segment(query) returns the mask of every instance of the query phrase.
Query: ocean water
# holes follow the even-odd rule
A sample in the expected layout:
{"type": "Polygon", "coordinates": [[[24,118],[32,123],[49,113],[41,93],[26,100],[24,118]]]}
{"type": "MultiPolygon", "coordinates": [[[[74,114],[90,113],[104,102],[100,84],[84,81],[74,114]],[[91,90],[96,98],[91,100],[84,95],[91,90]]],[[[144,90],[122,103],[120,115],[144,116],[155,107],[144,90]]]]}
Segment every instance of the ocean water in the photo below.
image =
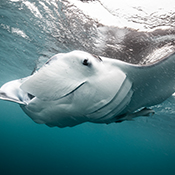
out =
{"type": "MultiPolygon", "coordinates": [[[[53,0],[43,0],[39,1],[29,0],[0,0],[0,86],[8,81],[24,77],[30,75],[34,69],[38,68],[49,58],[56,53],[67,52],[77,49],[104,56],[108,56],[114,59],[118,58],[125,61],[138,64],[145,64],[153,61],[169,53],[174,51],[175,46],[174,41],[175,14],[173,10],[175,6],[174,2],[169,0],[165,2],[157,1],[155,8],[148,4],[139,4],[139,1],[133,0],[128,4],[123,5],[120,1],[116,1],[119,6],[114,6],[112,0],[108,1],[107,0],[83,2],[78,0],[63,1],[53,0]],[[109,17],[108,18],[106,10],[104,15],[97,16],[93,11],[93,7],[101,9],[107,9],[109,17]],[[104,20],[106,16],[109,20],[104,20]],[[90,13],[89,6],[92,12],[90,13]]],[[[40,174],[45,175],[93,175],[97,174],[104,175],[127,175],[131,174],[140,175],[151,175],[155,174],[164,175],[175,175],[175,169],[175,98],[173,95],[163,103],[153,107],[156,114],[149,118],[141,117],[134,120],[111,125],[86,123],[70,128],[51,128],[45,125],[40,125],[33,122],[20,108],[17,104],[12,103],[5,101],[0,101],[0,175],[36,175],[40,174]]]]}

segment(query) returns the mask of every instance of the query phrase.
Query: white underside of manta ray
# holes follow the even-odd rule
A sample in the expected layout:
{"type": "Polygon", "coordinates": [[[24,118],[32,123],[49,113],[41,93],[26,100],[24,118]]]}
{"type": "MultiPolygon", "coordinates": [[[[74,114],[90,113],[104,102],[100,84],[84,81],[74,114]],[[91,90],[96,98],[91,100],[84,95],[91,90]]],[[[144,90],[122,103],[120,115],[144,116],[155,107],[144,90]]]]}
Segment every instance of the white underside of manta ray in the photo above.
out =
{"type": "Polygon", "coordinates": [[[26,114],[38,123],[43,123],[49,126],[67,127],[67,126],[71,127],[84,122],[103,123],[108,124],[114,122],[120,122],[126,120],[130,120],[135,117],[142,116],[149,116],[155,112],[147,107],[161,103],[175,92],[175,54],[172,54],[152,64],[144,66],[133,65],[121,61],[108,58],[95,56],[82,51],[74,51],[66,54],[58,54],[52,57],[45,65],[32,75],[22,79],[11,81],[3,85],[0,89],[0,99],[15,102],[19,104],[26,114]]]}

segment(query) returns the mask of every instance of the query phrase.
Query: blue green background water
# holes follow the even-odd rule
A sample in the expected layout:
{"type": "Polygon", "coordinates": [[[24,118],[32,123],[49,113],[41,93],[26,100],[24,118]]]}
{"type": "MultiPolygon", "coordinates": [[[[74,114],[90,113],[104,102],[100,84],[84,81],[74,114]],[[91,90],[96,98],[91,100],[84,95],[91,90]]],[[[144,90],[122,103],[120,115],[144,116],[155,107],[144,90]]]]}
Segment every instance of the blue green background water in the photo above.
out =
{"type": "MultiPolygon", "coordinates": [[[[125,175],[134,174],[151,175],[155,174],[164,175],[175,175],[175,131],[174,98],[172,97],[162,104],[155,107],[156,115],[150,118],[139,118],[134,121],[123,122],[119,124],[102,125],[88,123],[82,124],[72,128],[50,128],[44,125],[35,124],[27,115],[26,116],[17,104],[4,101],[0,101],[0,175],[35,175],[39,174],[46,175],[93,175],[97,174],[104,175],[125,175]]],[[[64,11],[65,6],[59,1],[15,1],[0,0],[0,85],[11,80],[24,77],[30,74],[36,66],[42,63],[52,55],[59,52],[65,52],[76,49],[86,50],[96,52],[92,48],[92,38],[96,36],[96,28],[90,27],[84,34],[82,30],[84,23],[75,16],[69,18],[76,20],[73,23],[75,28],[69,25],[68,12],[64,11]]]]}

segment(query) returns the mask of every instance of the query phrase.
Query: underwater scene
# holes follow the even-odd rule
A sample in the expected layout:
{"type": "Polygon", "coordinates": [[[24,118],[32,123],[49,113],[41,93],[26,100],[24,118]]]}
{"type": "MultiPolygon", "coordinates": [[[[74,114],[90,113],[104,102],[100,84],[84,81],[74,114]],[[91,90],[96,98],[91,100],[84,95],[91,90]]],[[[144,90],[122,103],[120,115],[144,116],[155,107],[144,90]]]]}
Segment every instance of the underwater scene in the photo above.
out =
{"type": "MultiPolygon", "coordinates": [[[[38,69],[54,55],[60,53],[67,53],[71,51],[78,50],[84,51],[92,54],[142,66],[153,63],[166,57],[175,51],[175,0],[146,1],[142,2],[138,0],[22,0],[0,0],[0,87],[7,82],[29,76],[38,69]]],[[[147,117],[138,117],[131,120],[116,123],[104,124],[97,124],[88,122],[72,127],[58,128],[36,123],[24,113],[18,104],[12,102],[0,100],[0,175],[97,175],[128,175],[132,174],[139,175],[151,175],[155,174],[164,175],[175,175],[175,94],[173,94],[162,103],[149,107],[155,111],[154,115],[147,117]]],[[[153,99],[155,94],[151,94],[153,99]]]]}

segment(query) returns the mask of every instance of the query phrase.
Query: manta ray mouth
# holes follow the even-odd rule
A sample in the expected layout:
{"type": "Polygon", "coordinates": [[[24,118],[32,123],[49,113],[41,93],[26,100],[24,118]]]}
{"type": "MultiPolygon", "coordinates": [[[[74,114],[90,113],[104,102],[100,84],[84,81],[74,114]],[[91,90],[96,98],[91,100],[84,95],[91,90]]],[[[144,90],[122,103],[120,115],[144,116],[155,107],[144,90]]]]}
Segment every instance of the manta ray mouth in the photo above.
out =
{"type": "MultiPolygon", "coordinates": [[[[82,86],[86,83],[84,82],[82,83],[73,90],[68,93],[64,95],[59,98],[57,98],[57,100],[62,99],[70,95],[76,91],[82,86]]],[[[35,96],[29,93],[27,93],[27,94],[29,101],[30,101],[36,97],[38,96],[35,96]]],[[[45,101],[45,100],[44,99],[44,101],[45,101]]]]}
{"type": "MultiPolygon", "coordinates": [[[[42,101],[48,101],[50,100],[41,99],[38,97],[28,92],[29,93],[25,93],[25,97],[27,94],[27,98],[20,99],[21,103],[22,101],[24,105],[27,105],[36,98],[40,99],[42,101]]],[[[85,82],[82,83],[74,89],[66,94],[56,99],[54,99],[54,101],[57,100],[63,99],[63,98],[67,97],[72,94],[85,84],[85,82]]],[[[52,101],[51,99],[50,101],[52,101]]]]}

